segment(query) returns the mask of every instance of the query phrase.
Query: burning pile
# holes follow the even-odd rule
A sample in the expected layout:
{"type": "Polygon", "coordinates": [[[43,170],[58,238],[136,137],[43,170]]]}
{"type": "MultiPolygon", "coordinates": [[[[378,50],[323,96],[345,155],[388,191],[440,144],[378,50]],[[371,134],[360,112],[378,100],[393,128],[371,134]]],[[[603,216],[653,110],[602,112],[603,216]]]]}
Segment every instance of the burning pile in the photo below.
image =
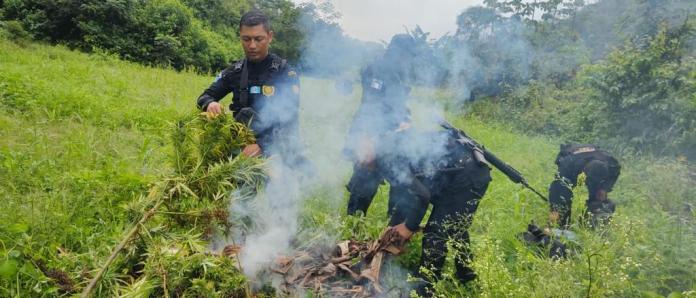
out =
{"type": "Polygon", "coordinates": [[[280,275],[283,281],[281,286],[283,291],[289,293],[310,290],[317,294],[333,297],[371,297],[385,293],[380,283],[380,273],[386,254],[398,255],[403,253],[405,240],[389,227],[383,231],[378,240],[370,242],[359,242],[351,240],[341,241],[334,248],[320,247],[314,247],[299,251],[292,256],[279,258],[271,269],[276,274],[280,275]]]}

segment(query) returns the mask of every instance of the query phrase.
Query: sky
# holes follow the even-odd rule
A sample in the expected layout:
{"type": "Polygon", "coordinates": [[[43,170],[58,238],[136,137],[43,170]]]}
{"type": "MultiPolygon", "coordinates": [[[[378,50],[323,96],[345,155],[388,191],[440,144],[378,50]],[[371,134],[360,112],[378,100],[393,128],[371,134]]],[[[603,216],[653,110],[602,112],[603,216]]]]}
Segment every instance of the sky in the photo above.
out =
{"type": "MultiPolygon", "coordinates": [[[[430,32],[430,38],[437,38],[449,32],[453,34],[456,29],[456,16],[468,7],[482,4],[483,0],[349,0],[329,0],[334,6],[336,11],[341,14],[340,24],[344,31],[351,37],[367,41],[388,41],[395,34],[405,32],[404,25],[410,29],[418,25],[426,32],[430,32]]],[[[296,3],[308,2],[312,0],[292,0],[296,3]]]]}

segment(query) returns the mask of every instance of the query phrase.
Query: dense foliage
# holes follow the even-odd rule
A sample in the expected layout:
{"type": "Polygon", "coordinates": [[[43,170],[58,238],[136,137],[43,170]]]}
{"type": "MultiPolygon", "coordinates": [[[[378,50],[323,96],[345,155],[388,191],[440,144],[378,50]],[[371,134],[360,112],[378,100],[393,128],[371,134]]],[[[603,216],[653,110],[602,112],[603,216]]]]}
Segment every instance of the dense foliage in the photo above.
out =
{"type": "Polygon", "coordinates": [[[451,36],[446,36],[437,41],[435,45],[444,57],[444,64],[451,65],[450,85],[464,91],[462,97],[498,96],[532,80],[543,81],[560,86],[573,77],[582,65],[602,59],[615,47],[623,45],[626,41],[641,45],[658,33],[661,23],[671,28],[680,26],[694,9],[693,2],[685,0],[662,1],[648,0],[606,0],[587,5],[583,0],[511,1],[487,0],[484,7],[474,7],[467,9],[457,17],[457,31],[451,36]]]}
{"type": "Polygon", "coordinates": [[[577,75],[560,87],[540,81],[533,80],[496,100],[475,102],[471,111],[485,118],[504,119],[525,130],[545,134],[554,134],[574,141],[602,143],[617,150],[638,151],[661,155],[681,155],[693,160],[696,156],[695,146],[696,116],[696,62],[695,57],[689,54],[688,43],[694,36],[694,23],[685,23],[681,26],[670,29],[664,27],[642,47],[629,43],[609,54],[606,58],[594,64],[584,65],[577,75]]]}
{"type": "Polygon", "coordinates": [[[103,1],[82,1],[12,0],[3,2],[0,12],[2,19],[19,21],[24,29],[37,39],[57,43],[64,43],[72,47],[87,51],[102,51],[115,54],[125,59],[152,65],[170,66],[177,69],[189,67],[208,72],[222,68],[232,60],[241,56],[241,47],[235,41],[233,25],[229,24],[216,31],[211,26],[232,20],[228,19],[237,16],[237,23],[241,12],[250,6],[246,3],[239,3],[234,7],[218,2],[214,10],[225,14],[226,19],[212,17],[209,22],[197,18],[196,14],[208,16],[205,10],[197,10],[193,0],[191,7],[178,0],[139,1],[135,0],[103,1]]]}
{"type": "Polygon", "coordinates": [[[601,143],[617,150],[648,152],[659,155],[666,154],[696,158],[694,138],[696,107],[694,76],[696,53],[695,23],[688,13],[696,7],[693,2],[671,1],[606,0],[587,5],[582,1],[491,1],[485,1],[486,6],[470,8],[458,15],[458,32],[434,42],[433,46],[450,72],[447,84],[460,102],[484,98],[468,108],[484,118],[506,121],[526,131],[558,135],[570,141],[601,143]]]}
{"type": "MultiPolygon", "coordinates": [[[[321,10],[333,9],[327,1],[319,4],[309,3],[298,6],[287,0],[236,0],[232,1],[172,0],[157,0],[153,1],[131,0],[102,1],[98,0],[10,0],[0,2],[0,25],[10,32],[14,39],[34,39],[63,44],[88,52],[104,52],[114,54],[124,59],[149,65],[171,67],[178,70],[192,68],[202,72],[217,72],[227,66],[231,61],[241,58],[243,54],[237,34],[239,21],[243,13],[252,8],[257,8],[267,13],[271,20],[274,37],[272,51],[309,70],[318,68],[317,61],[327,61],[319,56],[336,57],[336,51],[346,55],[356,55],[363,60],[368,54],[381,49],[380,45],[365,43],[347,38],[333,20],[322,18],[321,10]],[[321,35],[323,42],[316,42],[321,35]]],[[[344,62],[321,74],[337,75],[349,68],[360,67],[344,62]]],[[[344,61],[357,62],[358,58],[344,61]]]]}
{"type": "Polygon", "coordinates": [[[87,51],[103,51],[116,54],[122,58],[150,65],[169,66],[179,70],[189,67],[205,72],[215,72],[227,66],[232,61],[243,56],[237,35],[239,20],[244,12],[254,7],[269,13],[276,37],[272,50],[294,62],[299,61],[300,55],[299,49],[304,40],[304,34],[299,26],[300,10],[291,2],[286,0],[230,1],[168,0],[147,1],[133,0],[102,1],[50,0],[11,0],[0,3],[0,20],[15,21],[22,26],[11,25],[13,29],[25,31],[36,39],[57,43],[64,43],[72,47],[87,51]]]}

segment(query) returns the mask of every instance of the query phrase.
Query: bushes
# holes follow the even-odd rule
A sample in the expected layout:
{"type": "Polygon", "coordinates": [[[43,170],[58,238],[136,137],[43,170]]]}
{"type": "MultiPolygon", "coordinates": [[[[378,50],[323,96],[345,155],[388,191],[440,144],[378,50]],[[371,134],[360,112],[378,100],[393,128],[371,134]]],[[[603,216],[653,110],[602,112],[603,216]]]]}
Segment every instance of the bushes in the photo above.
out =
{"type": "Polygon", "coordinates": [[[21,23],[17,21],[9,21],[5,22],[0,22],[0,37],[5,37],[16,42],[25,42],[31,39],[31,34],[25,30],[21,23]]]}
{"type": "Polygon", "coordinates": [[[693,25],[686,24],[670,31],[663,27],[644,49],[629,45],[610,54],[604,62],[586,67],[582,79],[590,88],[598,91],[588,99],[598,106],[596,110],[603,111],[607,129],[596,132],[597,136],[608,138],[618,135],[632,147],[647,149],[654,152],[675,151],[686,151],[690,148],[683,145],[693,144],[692,133],[696,128],[696,108],[694,97],[696,90],[696,59],[684,55],[686,42],[693,34],[693,25]]]}
{"type": "Polygon", "coordinates": [[[687,23],[680,27],[669,29],[664,27],[642,47],[630,44],[614,51],[606,59],[594,64],[585,65],[576,78],[559,87],[550,82],[533,81],[510,92],[496,102],[478,102],[473,105],[472,111],[482,117],[500,119],[514,123],[518,128],[539,133],[559,135],[566,139],[582,142],[596,142],[630,152],[646,152],[656,154],[675,154],[684,155],[691,159],[696,158],[695,144],[696,114],[696,59],[688,55],[687,43],[694,38],[694,23],[687,23]]]}
{"type": "Polygon", "coordinates": [[[103,51],[119,55],[123,59],[156,66],[170,66],[176,69],[194,68],[201,72],[216,72],[226,67],[230,62],[244,56],[236,34],[241,15],[253,6],[264,10],[270,17],[275,33],[273,50],[293,63],[299,61],[300,49],[304,35],[298,23],[302,12],[292,2],[285,0],[238,0],[232,1],[216,0],[212,1],[194,0],[107,0],[8,0],[0,3],[0,20],[10,21],[12,29],[23,28],[36,39],[56,43],[63,43],[86,52],[103,51]]]}
{"type": "Polygon", "coordinates": [[[142,61],[146,61],[158,65],[170,65],[177,69],[182,69],[188,66],[193,66],[199,70],[210,72],[216,71],[225,67],[233,60],[242,56],[241,48],[239,44],[205,28],[203,24],[193,16],[192,10],[177,0],[161,0],[157,1],[148,1],[142,12],[138,17],[147,39],[140,43],[148,46],[152,49],[146,53],[150,57],[142,57],[142,61]]]}
{"type": "Polygon", "coordinates": [[[15,20],[21,22],[24,27],[38,39],[54,42],[62,40],[75,40],[79,38],[79,34],[76,21],[76,17],[80,14],[81,10],[80,3],[85,1],[65,0],[7,0],[0,8],[0,14],[4,20],[15,20]]]}
{"type": "MultiPolygon", "coordinates": [[[[158,0],[154,1],[120,0],[103,1],[93,0],[82,1],[74,0],[9,0],[0,7],[0,13],[3,19],[21,23],[35,38],[51,42],[63,42],[72,47],[87,51],[101,50],[117,54],[124,59],[143,63],[148,65],[169,66],[179,70],[191,67],[203,72],[213,72],[226,67],[230,61],[242,56],[241,48],[230,35],[223,35],[215,32],[194,16],[194,10],[177,0],[158,0]]],[[[241,5],[240,9],[247,8],[241,5]]]]}

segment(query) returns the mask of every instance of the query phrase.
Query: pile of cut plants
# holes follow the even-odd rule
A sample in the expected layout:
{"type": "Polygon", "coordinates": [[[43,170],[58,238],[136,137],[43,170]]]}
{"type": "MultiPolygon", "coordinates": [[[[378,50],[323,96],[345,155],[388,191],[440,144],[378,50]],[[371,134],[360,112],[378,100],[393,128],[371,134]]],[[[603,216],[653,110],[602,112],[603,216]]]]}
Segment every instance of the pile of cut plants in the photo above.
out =
{"type": "Polygon", "coordinates": [[[203,113],[191,115],[176,122],[173,128],[172,139],[173,151],[170,159],[173,170],[170,176],[153,183],[147,192],[123,206],[131,225],[114,243],[109,252],[87,264],[76,261],[67,267],[75,270],[55,272],[44,265],[45,270],[52,273],[47,280],[59,286],[58,294],[71,295],[81,293],[83,297],[95,296],[174,297],[250,297],[250,291],[235,252],[215,250],[210,244],[212,239],[221,238],[232,229],[244,229],[244,220],[232,221],[229,212],[229,207],[233,200],[250,200],[265,180],[263,160],[244,156],[239,153],[245,145],[255,142],[254,133],[228,115],[214,115],[203,113]]]}

